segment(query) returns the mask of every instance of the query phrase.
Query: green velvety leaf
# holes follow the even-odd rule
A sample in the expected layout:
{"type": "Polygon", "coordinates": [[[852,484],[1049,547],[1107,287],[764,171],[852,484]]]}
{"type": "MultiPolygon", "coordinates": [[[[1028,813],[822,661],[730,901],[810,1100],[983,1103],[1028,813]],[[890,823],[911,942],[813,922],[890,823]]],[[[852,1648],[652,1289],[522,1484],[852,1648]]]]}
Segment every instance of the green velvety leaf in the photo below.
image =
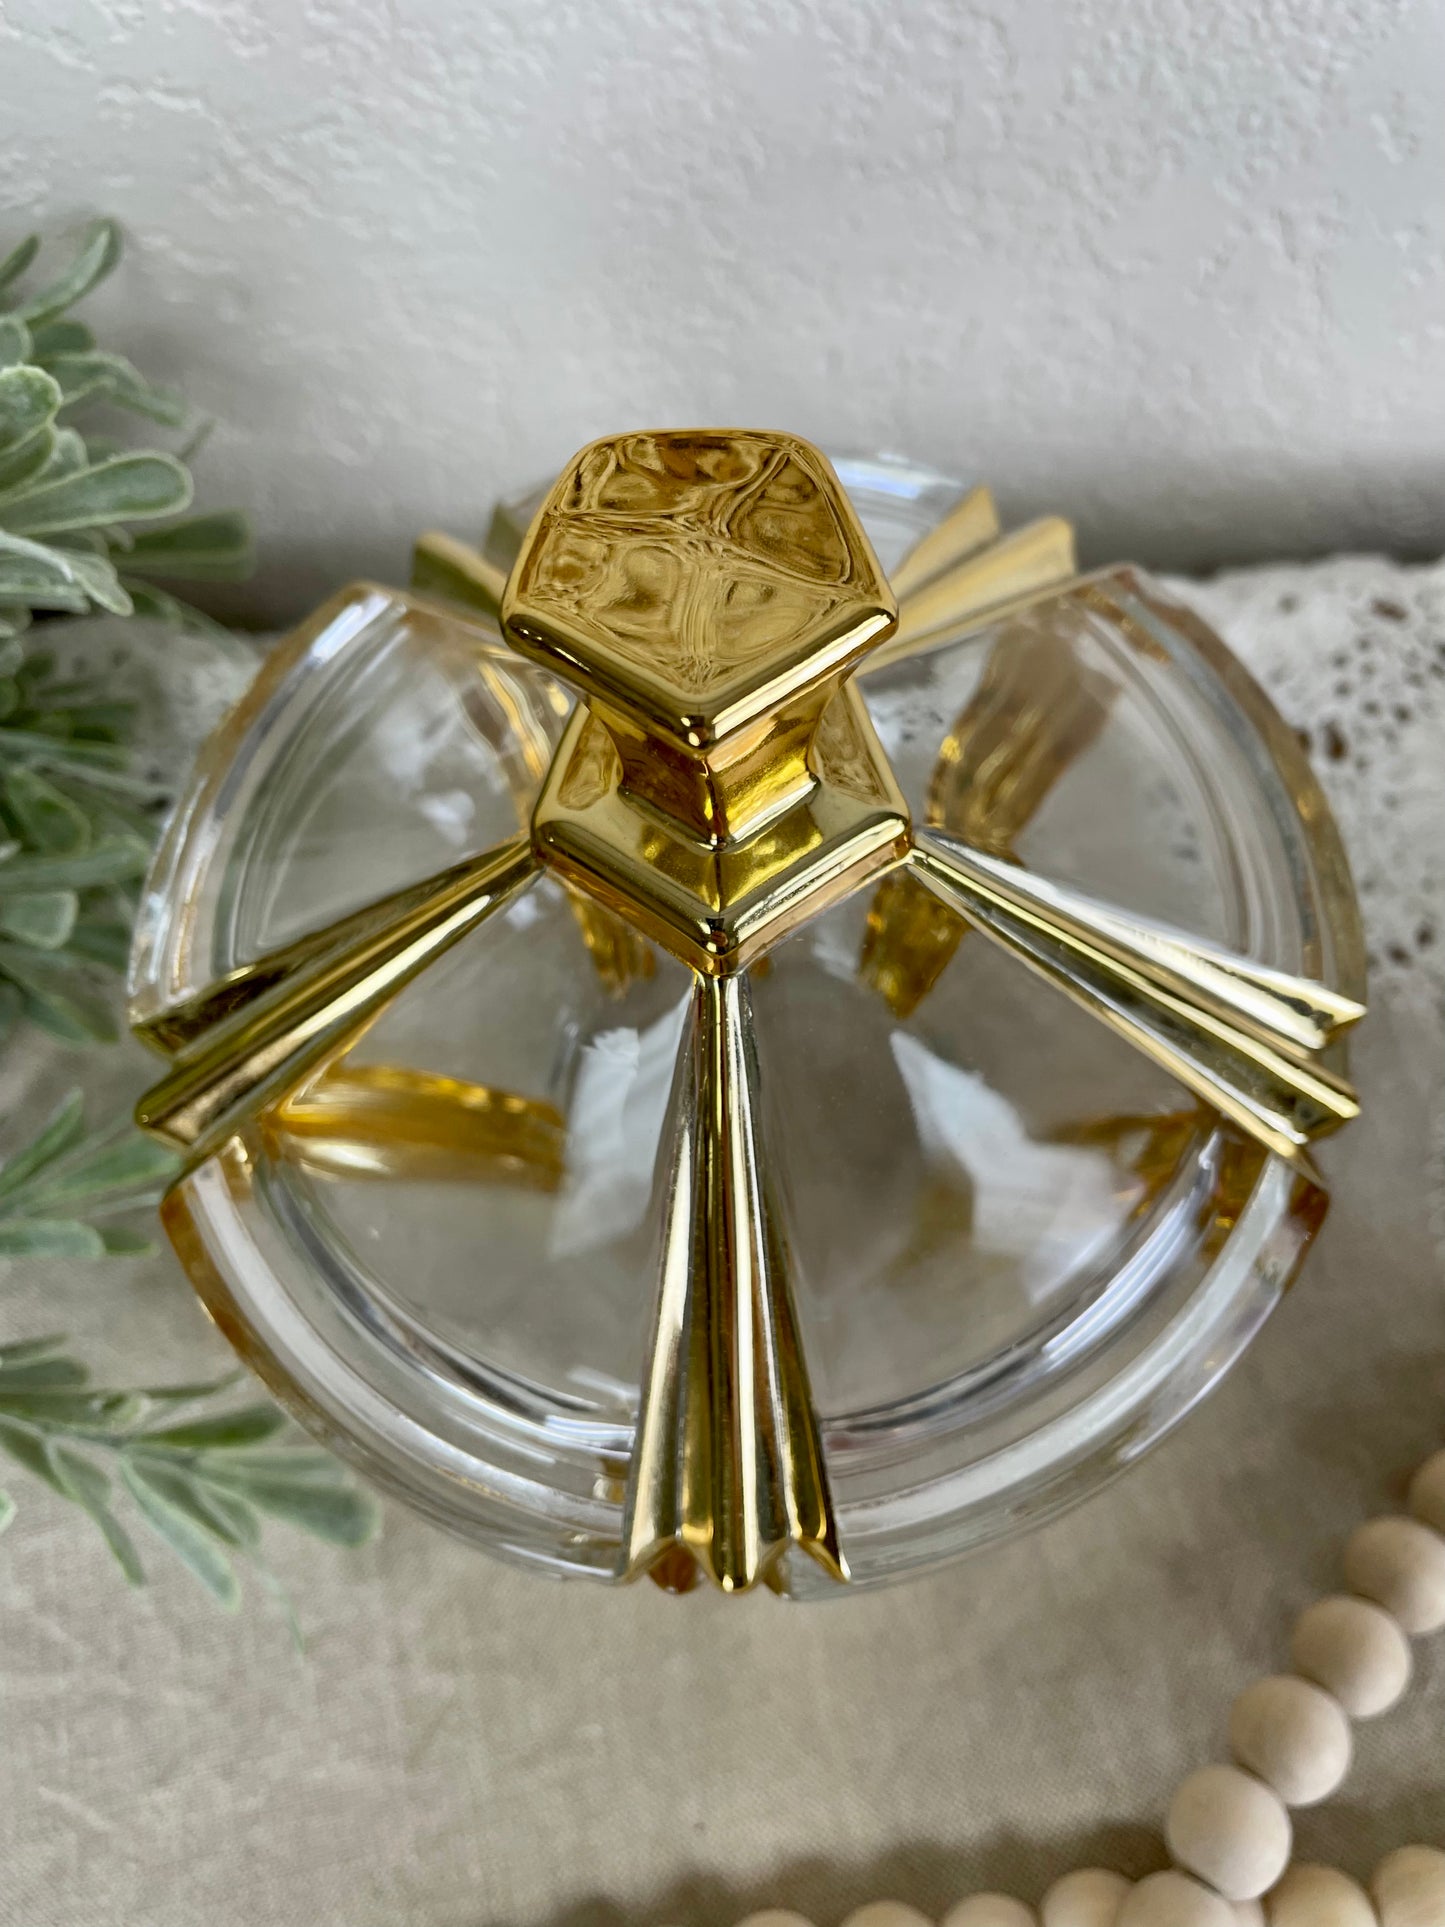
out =
{"type": "Polygon", "coordinates": [[[86,1367],[78,1361],[65,1356],[47,1356],[17,1361],[8,1358],[0,1363],[0,1391],[73,1390],[85,1385],[89,1379],[86,1367]]]}
{"type": "Polygon", "coordinates": [[[49,1357],[61,1351],[69,1341],[69,1334],[49,1334],[27,1340],[4,1343],[0,1348],[0,1367],[7,1369],[13,1366],[49,1357]]]}
{"type": "Polygon", "coordinates": [[[125,554],[123,567],[130,573],[196,580],[233,580],[242,578],[253,566],[252,539],[248,520],[236,512],[220,512],[190,518],[161,529],[146,530],[135,536],[125,554]]]}
{"type": "Polygon", "coordinates": [[[63,856],[74,855],[88,848],[93,837],[88,816],[75,801],[33,770],[18,767],[5,775],[0,790],[7,810],[30,843],[45,853],[63,856]]]}
{"type": "Polygon", "coordinates": [[[84,323],[67,319],[43,323],[32,330],[32,359],[43,365],[49,356],[83,353],[95,347],[95,336],[84,323]]]}
{"type": "Polygon", "coordinates": [[[0,974],[7,976],[22,990],[26,1015],[48,1033],[67,1043],[113,1042],[118,1034],[115,1018],[109,1007],[73,976],[73,966],[66,966],[63,956],[26,949],[0,939],[0,974]]]}
{"type": "Polygon", "coordinates": [[[72,1496],[64,1477],[54,1460],[52,1443],[44,1432],[26,1421],[0,1414],[0,1449],[17,1464],[46,1483],[62,1497],[68,1498],[72,1496]]]}
{"type": "MultiPolygon", "coordinates": [[[[333,1463],[327,1479],[310,1472],[302,1476],[291,1476],[285,1469],[266,1470],[248,1462],[246,1454],[208,1456],[201,1468],[207,1480],[241,1496],[258,1509],[331,1543],[355,1548],[373,1537],[379,1522],[379,1508],[371,1497],[349,1483],[333,1463]]],[[[268,1454],[273,1462],[284,1455],[268,1454]]]]}
{"type": "Polygon", "coordinates": [[[259,1546],[262,1532],[261,1518],[250,1505],[235,1496],[198,1483],[191,1486],[196,1502],[208,1517],[214,1530],[232,1546],[251,1552],[259,1546]]]}
{"type": "MultiPolygon", "coordinates": [[[[21,534],[37,535],[105,525],[109,523],[172,514],[188,506],[193,486],[185,468],[171,456],[152,452],[122,455],[54,481],[46,481],[6,504],[3,517],[6,527],[21,534]]],[[[7,371],[12,375],[39,371],[7,371]]],[[[0,373],[0,385],[8,377],[0,373]]]]}
{"type": "MultiPolygon", "coordinates": [[[[0,1257],[98,1258],[104,1255],[104,1245],[98,1230],[77,1221],[12,1218],[0,1219],[0,1257]]],[[[0,1385],[0,1403],[9,1403],[4,1387],[0,1385]]]]}
{"type": "Polygon", "coordinates": [[[245,648],[230,631],[187,603],[129,574],[121,573],[120,581],[131,597],[134,615],[161,621],[185,633],[204,635],[229,645],[235,654],[245,648]]]}
{"type": "Polygon", "coordinates": [[[33,357],[33,349],[30,331],[18,317],[0,314],[0,369],[21,365],[31,361],[33,357]]]}
{"type": "Polygon", "coordinates": [[[0,1411],[8,1417],[48,1431],[62,1430],[76,1435],[112,1441],[115,1433],[131,1427],[145,1410],[145,1401],[134,1394],[98,1390],[62,1391],[5,1391],[0,1387],[0,1411]]]}
{"type": "Polygon", "coordinates": [[[59,1471],[71,1489],[71,1496],[91,1517],[130,1584],[138,1586],[145,1583],[145,1572],[133,1541],[109,1506],[110,1481],[104,1472],[69,1446],[57,1443],[53,1449],[53,1457],[59,1471]]]}
{"type": "Polygon", "coordinates": [[[24,601],[31,609],[76,614],[85,614],[90,606],[88,596],[73,572],[67,569],[62,577],[57,571],[38,568],[35,564],[7,555],[0,549],[0,597],[24,601]]]}
{"type": "Polygon", "coordinates": [[[31,610],[16,603],[0,603],[0,648],[7,647],[31,625],[31,610]]]}
{"type": "Polygon", "coordinates": [[[23,995],[14,984],[0,978],[0,1041],[4,1040],[24,1016],[25,1008],[23,995]]]}
{"type": "Polygon", "coordinates": [[[50,283],[17,307],[16,312],[28,322],[38,323],[52,319],[79,300],[112,271],[121,255],[121,236],[116,223],[100,219],[87,228],[72,264],[50,283]]]}
{"type": "Polygon", "coordinates": [[[271,1447],[253,1447],[231,1452],[206,1461],[206,1476],[223,1478],[233,1472],[244,1480],[257,1477],[295,1483],[332,1484],[347,1481],[347,1475],[332,1455],[321,1448],[285,1444],[271,1447]]]}
{"type": "Polygon", "coordinates": [[[0,369],[0,451],[6,451],[26,441],[51,423],[61,403],[61,390],[52,377],[36,366],[22,365],[0,369]]]}
{"type": "Polygon", "coordinates": [[[129,701],[101,701],[67,702],[60,705],[73,731],[79,735],[118,742],[134,721],[136,706],[129,701]]]}
{"type": "Polygon", "coordinates": [[[272,1404],[260,1403],[227,1414],[185,1422],[147,1432],[143,1436],[147,1445],[162,1445],[173,1450],[194,1450],[255,1445],[284,1430],[288,1422],[285,1415],[272,1404]]]}
{"type": "Polygon", "coordinates": [[[0,455],[0,522],[4,515],[3,497],[21,492],[47,469],[55,454],[57,433],[53,427],[45,426],[0,455]]]}
{"type": "Polygon", "coordinates": [[[41,950],[57,950],[65,946],[74,929],[79,901],[73,892],[61,891],[0,899],[0,934],[41,950]]]}
{"type": "Polygon", "coordinates": [[[0,864],[0,896],[56,889],[82,889],[119,882],[142,875],[149,860],[149,850],[135,839],[117,837],[104,839],[88,850],[71,856],[16,856],[0,864]]]}
{"type": "Polygon", "coordinates": [[[142,1232],[113,1227],[103,1226],[99,1228],[105,1255],[115,1257],[147,1256],[153,1253],[157,1248],[155,1240],[142,1232]]]}
{"type": "Polygon", "coordinates": [[[74,576],[90,599],[103,610],[119,615],[130,615],[133,607],[130,597],[121,585],[114,566],[107,555],[73,549],[68,538],[64,543],[56,543],[71,561],[74,576]]]}
{"type": "MultiPolygon", "coordinates": [[[[47,484],[64,476],[79,473],[92,464],[84,438],[76,431],[67,427],[56,425],[49,431],[52,437],[52,448],[45,467],[36,479],[47,484]]],[[[0,523],[5,519],[0,511],[0,523]]]]}
{"type": "Polygon", "coordinates": [[[0,1534],[3,1534],[13,1521],[16,1511],[14,1503],[7,1492],[0,1488],[0,1534]]]}
{"type": "Polygon", "coordinates": [[[71,954],[111,971],[122,972],[127,968],[131,946],[131,932],[127,925],[119,923],[81,921],[73,928],[66,947],[71,954]]]}
{"type": "Polygon", "coordinates": [[[74,555],[0,528],[0,597],[27,601],[37,606],[85,609],[87,594],[74,555]]]}
{"type": "Polygon", "coordinates": [[[233,1548],[248,1550],[259,1541],[260,1523],[252,1509],[224,1494],[213,1494],[197,1483],[185,1468],[127,1449],[127,1461],[166,1500],[200,1527],[233,1548]]]}
{"type": "Polygon", "coordinates": [[[232,1389],[248,1376],[243,1369],[236,1368],[212,1380],[147,1387],[142,1388],[144,1397],[151,1403],[186,1403],[213,1396],[232,1389]]]}
{"type": "MultiPolygon", "coordinates": [[[[41,1129],[23,1148],[10,1156],[0,1168],[0,1209],[40,1171],[79,1144],[84,1133],[84,1099],[79,1089],[72,1089],[62,1098],[41,1129]]],[[[5,1363],[50,1352],[65,1342],[62,1338],[44,1338],[3,1348],[0,1358],[5,1363]]]]}
{"type": "Polygon", "coordinates": [[[72,783],[96,784],[134,794],[154,796],[158,787],[154,780],[144,780],[127,773],[130,756],[126,746],[71,736],[71,719],[64,710],[37,714],[24,729],[0,726],[0,749],[11,757],[49,770],[54,774],[63,770],[72,783]]]}
{"type": "Polygon", "coordinates": [[[240,1602],[240,1588],[230,1563],[210,1532],[177,1506],[166,1492],[158,1488],[143,1466],[123,1461],[120,1475],[147,1524],[226,1610],[236,1610],[240,1602]]]}
{"type": "Polygon", "coordinates": [[[122,1194],[150,1192],[170,1181],[178,1169],[178,1156],[140,1132],[128,1129],[118,1142],[99,1136],[90,1149],[83,1145],[33,1179],[24,1193],[26,1212],[54,1212],[57,1205],[69,1208],[122,1194]]]}
{"type": "Polygon", "coordinates": [[[187,411],[183,400],[175,391],[150,384],[132,364],[120,355],[92,349],[87,351],[56,354],[47,359],[46,369],[61,386],[64,408],[86,399],[101,399],[168,426],[177,426],[184,421],[187,411]]]}
{"type": "Polygon", "coordinates": [[[18,243],[0,262],[0,291],[4,290],[23,274],[35,258],[39,250],[40,242],[38,234],[31,234],[18,243]]]}

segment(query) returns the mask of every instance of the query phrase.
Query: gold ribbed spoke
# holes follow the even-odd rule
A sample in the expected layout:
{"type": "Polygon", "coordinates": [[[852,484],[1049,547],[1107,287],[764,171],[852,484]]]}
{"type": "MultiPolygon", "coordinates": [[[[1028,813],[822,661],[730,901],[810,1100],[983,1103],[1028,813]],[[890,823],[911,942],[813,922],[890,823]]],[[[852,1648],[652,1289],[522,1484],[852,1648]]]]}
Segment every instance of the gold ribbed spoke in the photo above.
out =
{"type": "Polygon", "coordinates": [[[136,1114],[138,1124],[198,1160],[293,1092],[346,1049],[416,975],[518,894],[537,874],[529,843],[517,838],[369,906],[272,957],[259,959],[151,1029],[157,1035],[186,1035],[167,1075],[140,1100],[136,1114]]]}
{"type": "Polygon", "coordinates": [[[1315,983],[1268,967],[1110,909],[937,831],[916,831],[910,866],[953,910],[1152,1058],[1270,1150],[1288,1157],[1357,1114],[1359,1104],[1350,1086],[1319,1059],[1337,1036],[1363,1014],[1362,1006],[1315,983]]]}
{"type": "Polygon", "coordinates": [[[761,1581],[786,1589],[781,1563],[791,1545],[809,1554],[836,1580],[847,1576],[834,1519],[816,1419],[794,1317],[787,1238],[766,1176],[747,976],[697,979],[673,1097],[673,1141],[656,1317],[632,1461],[621,1568],[626,1578],[651,1571],[680,1548],[724,1591],[744,1591],[761,1581]]]}

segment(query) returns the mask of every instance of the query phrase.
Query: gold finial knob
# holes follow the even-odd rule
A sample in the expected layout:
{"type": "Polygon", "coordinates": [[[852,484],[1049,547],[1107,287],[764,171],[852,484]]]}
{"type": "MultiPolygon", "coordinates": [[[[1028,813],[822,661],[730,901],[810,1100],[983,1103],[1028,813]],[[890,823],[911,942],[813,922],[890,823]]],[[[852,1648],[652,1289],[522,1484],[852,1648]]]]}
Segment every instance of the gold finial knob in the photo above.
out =
{"type": "Polygon", "coordinates": [[[896,606],[866,536],[826,457],[793,435],[724,429],[638,433],[589,444],[564,470],[529,528],[502,599],[502,624],[513,646],[568,679],[586,698],[563,739],[533,817],[533,841],[542,860],[707,975],[735,971],[798,922],[904,855],[909,816],[849,675],[896,623],[896,606]]]}
{"type": "Polygon", "coordinates": [[[516,648],[553,668],[582,692],[617,747],[624,790],[714,847],[739,841],[806,795],[815,780],[807,755],[820,718],[844,677],[896,624],[896,604],[855,514],[826,458],[804,441],[785,434],[730,430],[683,430],[624,435],[590,444],[563,471],[528,532],[503,599],[503,627],[516,648]]]}

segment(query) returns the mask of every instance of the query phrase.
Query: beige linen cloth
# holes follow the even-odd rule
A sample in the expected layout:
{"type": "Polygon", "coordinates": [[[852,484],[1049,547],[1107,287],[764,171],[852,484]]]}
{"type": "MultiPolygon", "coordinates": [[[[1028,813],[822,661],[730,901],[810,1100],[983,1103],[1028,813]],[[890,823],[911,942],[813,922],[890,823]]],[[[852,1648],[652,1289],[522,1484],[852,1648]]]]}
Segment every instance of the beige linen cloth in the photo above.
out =
{"type": "MultiPolygon", "coordinates": [[[[1157,1823],[1176,1778],[1219,1753],[1228,1700],[1249,1679],[1282,1665],[1290,1616],[1336,1581],[1341,1540],[1363,1516],[1399,1503],[1402,1475],[1445,1438],[1445,1295],[1442,1291],[1442,867],[1445,863],[1445,571],[1351,560],[1238,574],[1183,591],[1227,636],[1309,738],[1352,851],[1371,935],[1373,1007],[1354,1060],[1367,1114],[1324,1152],[1335,1206],[1303,1278],[1229,1382],[1162,1448],[1109,1491],[1045,1530],[924,1581],[815,1608],[554,1583],[494,1564],[391,1507],[380,1540],[357,1556],[271,1535],[310,1640],[303,1659],[260,1597],[236,1620],[218,1614],[178,1570],[130,1594],[85,1522],[15,1473],[21,1512],[0,1553],[0,1927],[472,1927],[672,1922],[721,1927],[762,1904],[793,1906],[824,1927],[867,1899],[896,1894],[935,1918],[966,1891],[997,1885],[1034,1901],[1051,1878],[1085,1861],[1141,1872],[1162,1860],[1157,1823]]],[[[223,1353],[168,1258],[88,1268],[8,1264],[0,1270],[0,1330],[17,1336],[62,1327],[116,1380],[193,1375],[223,1353]]],[[[1299,1851],[1361,1872],[1399,1843],[1445,1840],[1445,1636],[1418,1645],[1418,1680],[1399,1710],[1359,1729],[1355,1767],[1340,1795],[1298,1819],[1299,1851]]],[[[30,1116],[74,1068],[13,1044],[0,1065],[0,1099],[30,1116]]],[[[85,1076],[98,1095],[136,1081],[137,1066],[115,1059],[85,1076]]]]}

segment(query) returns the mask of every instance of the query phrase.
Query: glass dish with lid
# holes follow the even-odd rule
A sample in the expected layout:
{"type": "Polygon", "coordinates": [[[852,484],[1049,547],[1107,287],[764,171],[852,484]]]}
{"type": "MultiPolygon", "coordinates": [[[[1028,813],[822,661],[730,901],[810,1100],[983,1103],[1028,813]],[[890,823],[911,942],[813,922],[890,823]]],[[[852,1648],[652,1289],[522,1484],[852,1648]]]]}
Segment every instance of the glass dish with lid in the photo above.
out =
{"type": "Polygon", "coordinates": [[[1309,1141],[1353,1114],[1341,1039],[1363,1006],[1362,939],[1338,835],[1299,744],[1219,639],[1130,567],[1077,576],[1065,523],[1001,533],[988,493],[895,458],[826,460],[792,437],[691,430],[594,443],[548,491],[496,514],[485,552],[425,537],[413,589],[347,588],[281,646],[202,753],[147,879],[131,975],[132,1023],[172,1061],[140,1115],[188,1155],[162,1213],[170,1239],[218,1326],[300,1419],[380,1485],[491,1552],[555,1574],[822,1596],[920,1572],[1082,1499],[1162,1437],[1230,1366],[1289,1285],[1326,1208],[1309,1141]]]}

